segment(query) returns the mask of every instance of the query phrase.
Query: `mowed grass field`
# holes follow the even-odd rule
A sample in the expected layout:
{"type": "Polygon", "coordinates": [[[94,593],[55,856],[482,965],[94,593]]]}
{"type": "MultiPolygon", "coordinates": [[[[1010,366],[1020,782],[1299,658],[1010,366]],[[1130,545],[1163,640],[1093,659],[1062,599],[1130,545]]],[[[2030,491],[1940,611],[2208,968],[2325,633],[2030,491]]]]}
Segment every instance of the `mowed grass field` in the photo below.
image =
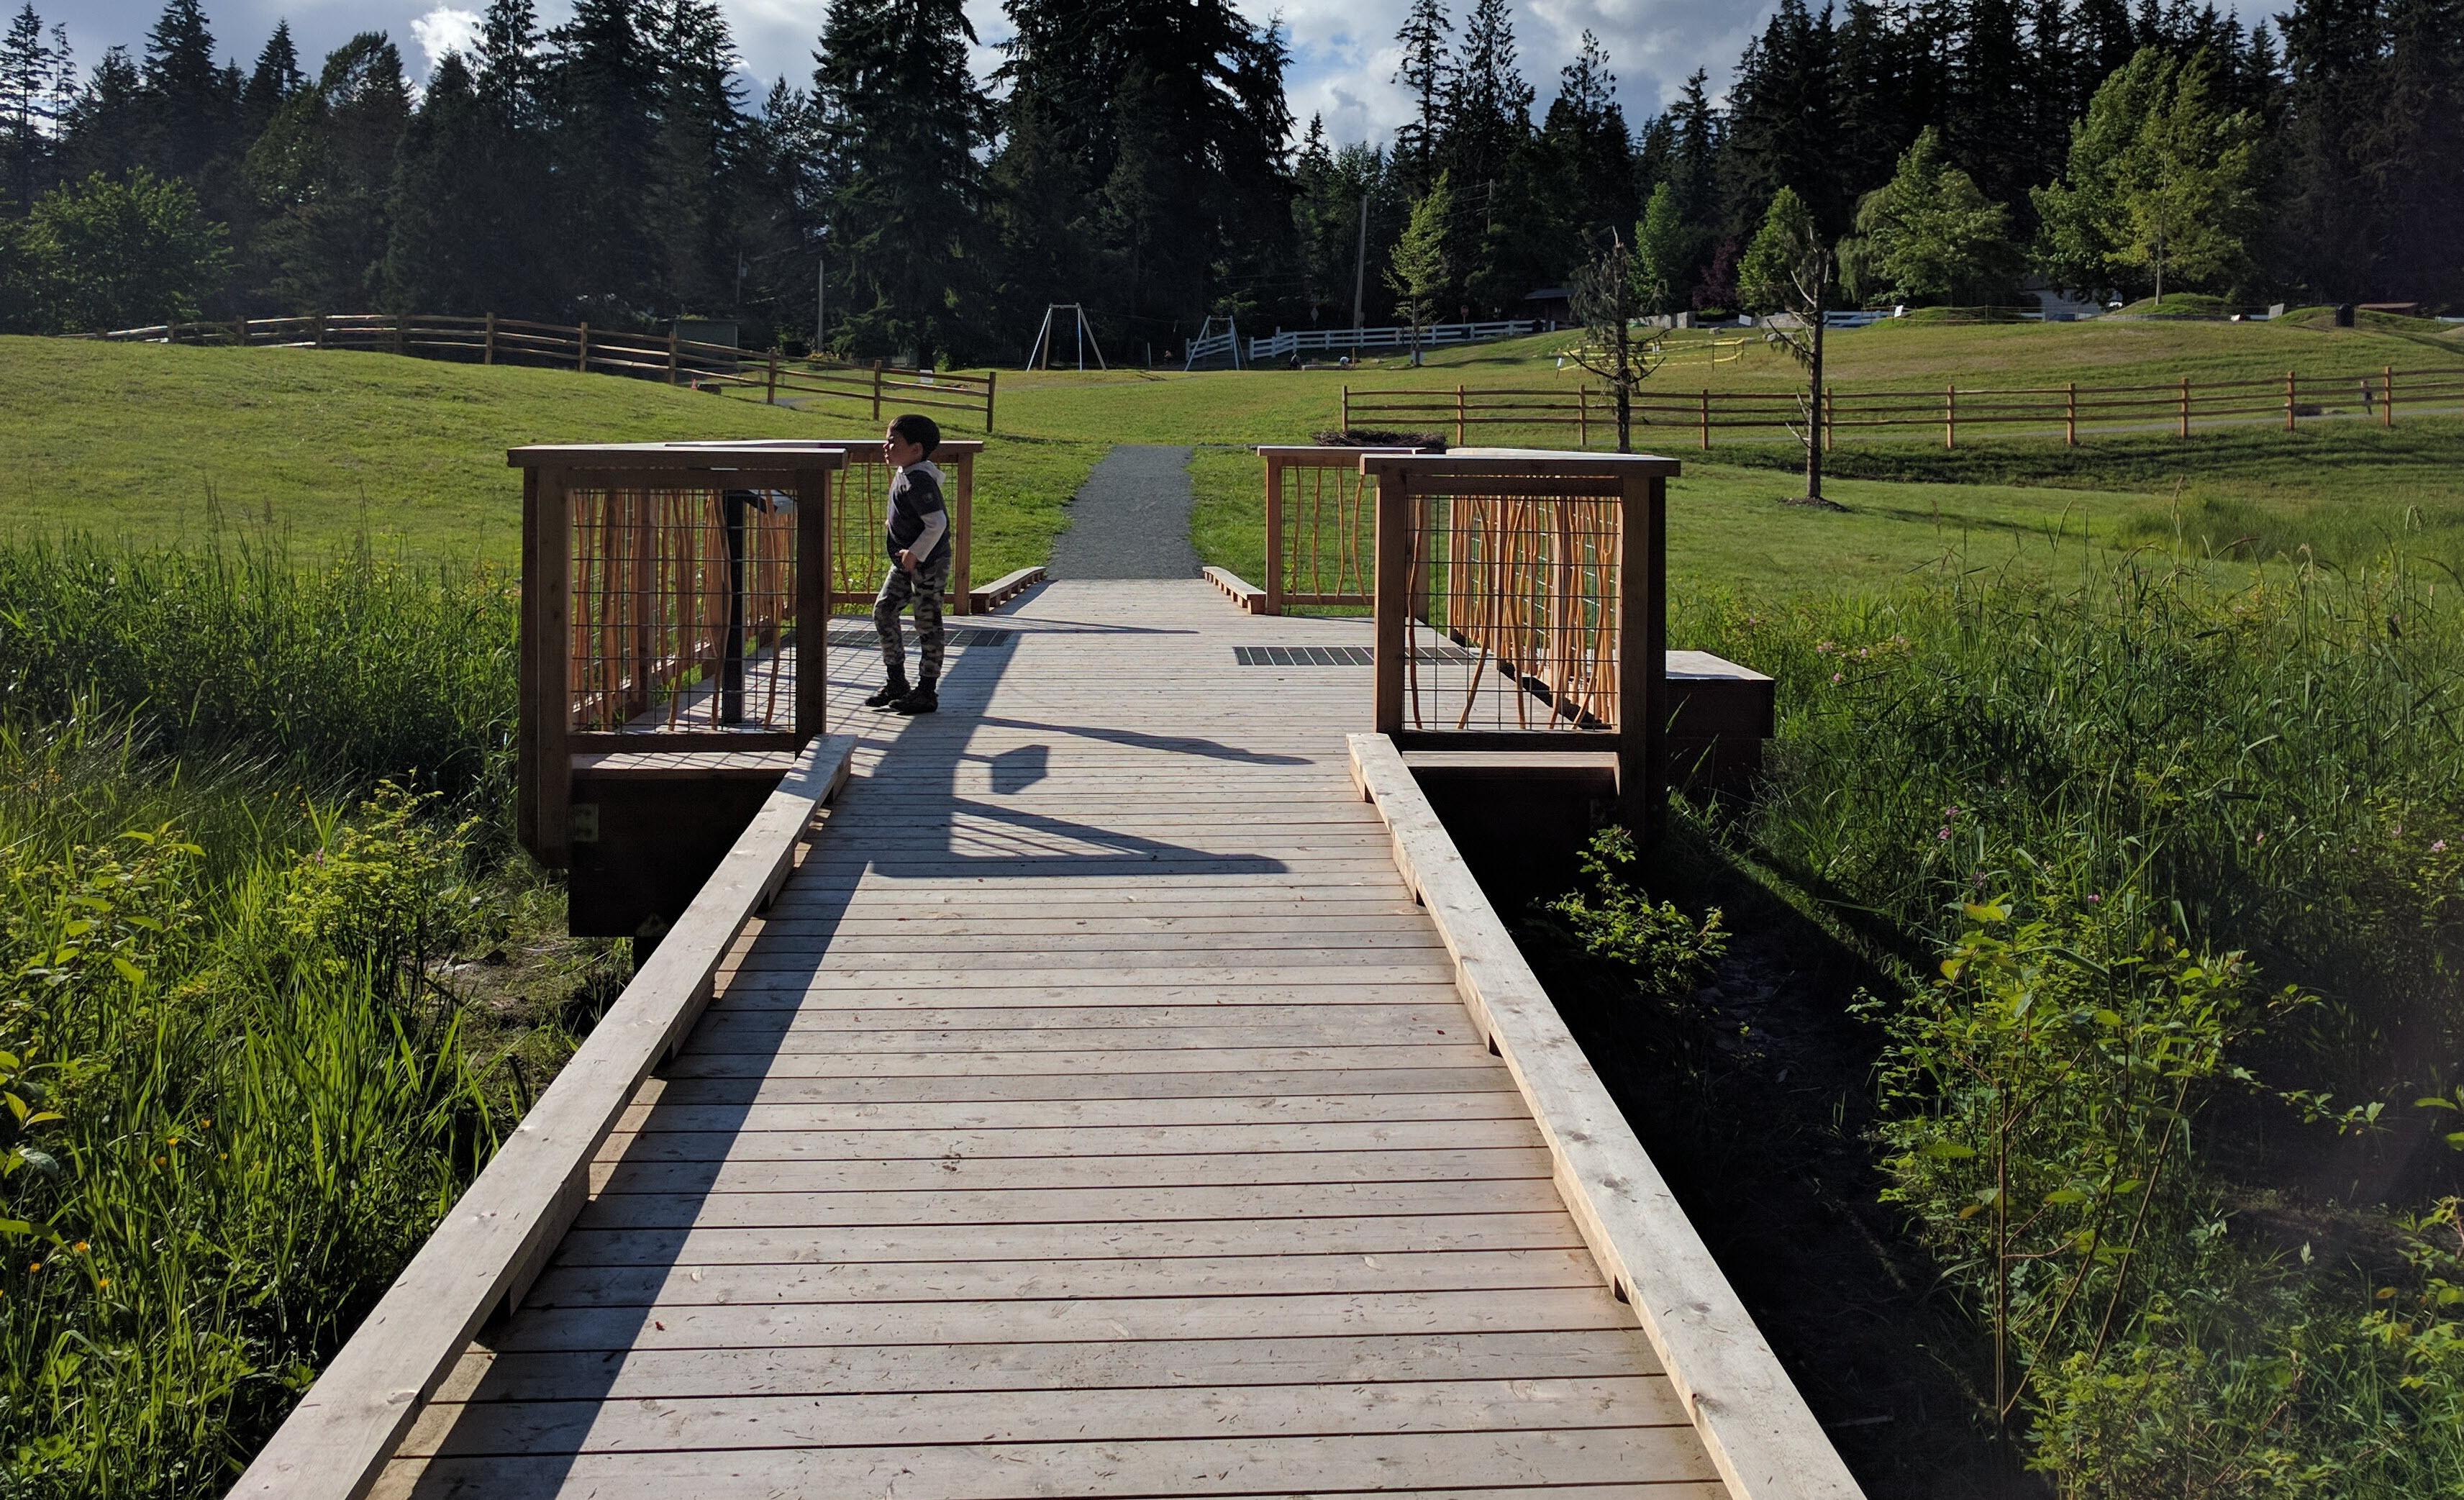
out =
{"type": "MultiPolygon", "coordinates": [[[[553,370],[473,366],[358,352],[194,348],[0,337],[0,533],[23,537],[73,530],[149,545],[200,545],[217,530],[274,532],[307,558],[333,553],[360,535],[408,557],[513,562],[519,548],[520,475],[505,464],[505,449],[529,443],[803,437],[878,440],[865,407],[841,414],[771,408],[649,382],[553,370]]],[[[1106,446],[1070,438],[1001,436],[979,462],[973,561],[978,582],[1045,558],[1065,519],[1064,507],[1106,446]]],[[[949,436],[981,436],[954,422],[949,436]]]]}
{"type": "MultiPolygon", "coordinates": [[[[801,410],[602,375],[444,364],[366,353],[188,348],[0,338],[0,534],[82,532],[179,547],[225,530],[272,530],[313,557],[363,534],[408,556],[510,562],[518,546],[518,485],[502,450],[529,442],[785,436],[870,439],[869,409],[801,410]]],[[[1793,446],[1721,436],[1707,454],[1685,433],[1639,432],[1637,445],[1684,461],[1673,490],[1672,569],[1688,582],[1765,595],[1870,589],[1943,567],[2068,574],[2118,547],[2155,545],[2242,562],[2303,555],[2356,568],[2401,549],[2464,572],[2464,418],[2407,415],[2392,431],[2356,421],[2312,421],[2291,435],[2261,425],[2196,432],[2097,435],[2074,449],[2046,439],[1986,437],[1947,453],[1933,440],[1842,444],[1831,456],[1833,512],[1786,503],[1800,490],[1793,446]]],[[[1302,442],[1337,420],[1342,388],[1573,387],[1582,372],[1556,366],[1565,333],[1436,354],[1417,372],[1396,360],[1352,371],[1005,373],[998,426],[979,467],[977,582],[1046,558],[1083,476],[1113,442],[1193,445],[1199,554],[1256,581],[1264,576],[1262,474],[1250,445],[1302,442]]],[[[2387,365],[2464,364],[2464,334],[2432,321],[2367,318],[2357,330],[2304,317],[2243,325],[2166,320],[2001,325],[1886,323],[1833,336],[1830,361],[1839,386],[2097,383],[2365,374],[2387,365]]],[[[1656,379],[1663,386],[1777,389],[1797,378],[1784,356],[1727,332],[1703,334],[1656,379]]],[[[1570,432],[1477,433],[1474,440],[1564,443],[1570,432]]]]}

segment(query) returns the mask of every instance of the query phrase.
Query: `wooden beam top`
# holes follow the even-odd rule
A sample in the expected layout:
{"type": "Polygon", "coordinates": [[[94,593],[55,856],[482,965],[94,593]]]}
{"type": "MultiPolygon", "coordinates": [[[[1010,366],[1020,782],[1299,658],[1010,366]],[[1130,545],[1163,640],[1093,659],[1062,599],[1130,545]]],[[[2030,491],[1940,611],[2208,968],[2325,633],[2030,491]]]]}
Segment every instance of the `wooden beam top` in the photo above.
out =
{"type": "Polygon", "coordinates": [[[1397,452],[1364,450],[1359,468],[1363,474],[1397,473],[1423,478],[1517,477],[1618,479],[1634,476],[1674,477],[1683,471],[1679,460],[1656,455],[1595,453],[1569,451],[1500,448],[1457,448],[1443,453],[1397,452]]]}
{"type": "Polygon", "coordinates": [[[530,469],[663,471],[758,471],[768,473],[842,469],[848,459],[845,446],[795,440],[748,440],[737,441],[530,445],[507,450],[508,466],[530,469]]]}

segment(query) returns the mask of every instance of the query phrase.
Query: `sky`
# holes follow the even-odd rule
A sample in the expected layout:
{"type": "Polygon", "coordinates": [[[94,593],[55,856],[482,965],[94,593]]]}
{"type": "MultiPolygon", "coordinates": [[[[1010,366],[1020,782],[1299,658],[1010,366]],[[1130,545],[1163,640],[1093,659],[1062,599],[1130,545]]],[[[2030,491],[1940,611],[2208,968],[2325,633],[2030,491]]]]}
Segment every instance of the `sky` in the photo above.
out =
{"type": "MultiPolygon", "coordinates": [[[[1609,51],[1620,103],[1635,121],[1660,110],[1696,65],[1709,68],[1716,87],[1776,0],[1519,0],[1512,11],[1524,74],[1534,85],[1542,110],[1555,92],[1556,71],[1573,58],[1588,27],[1609,51]]],[[[1287,79],[1297,124],[1320,113],[1335,142],[1383,140],[1409,116],[1409,100],[1391,80],[1396,65],[1395,35],[1407,0],[1233,0],[1243,12],[1260,23],[1280,12],[1295,55],[1287,79]]],[[[385,30],[400,47],[414,81],[474,29],[482,0],[204,0],[219,49],[246,68],[278,18],[288,18],[307,70],[358,31],[385,30]]],[[[755,99],[781,75],[804,85],[827,0],[720,0],[737,37],[755,99]]],[[[162,0],[33,0],[46,24],[64,22],[81,72],[88,71],[109,44],[124,44],[138,54],[162,0]]],[[[999,61],[991,47],[1009,33],[1000,0],[968,0],[968,11],[983,45],[976,60],[979,76],[999,61]]],[[[568,12],[567,0],[540,0],[541,16],[551,25],[568,12]]]]}

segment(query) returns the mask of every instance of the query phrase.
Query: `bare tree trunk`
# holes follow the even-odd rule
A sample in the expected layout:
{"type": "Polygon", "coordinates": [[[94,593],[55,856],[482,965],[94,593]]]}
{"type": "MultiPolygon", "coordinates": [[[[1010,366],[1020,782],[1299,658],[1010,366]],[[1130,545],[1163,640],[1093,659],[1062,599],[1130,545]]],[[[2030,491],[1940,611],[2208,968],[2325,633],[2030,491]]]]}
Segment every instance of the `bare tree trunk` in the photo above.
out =
{"type": "Polygon", "coordinates": [[[1615,384],[1617,405],[1617,451],[1621,455],[1632,452],[1630,439],[1632,379],[1632,348],[1629,318],[1620,317],[1617,330],[1616,365],[1617,374],[1615,384]]]}
{"type": "Polygon", "coordinates": [[[1819,259],[1815,285],[1809,299],[1811,306],[1811,345],[1806,430],[1806,500],[1810,503],[1822,504],[1822,401],[1824,367],[1824,340],[1827,321],[1827,286],[1830,271],[1830,255],[1826,253],[1819,259]]]}

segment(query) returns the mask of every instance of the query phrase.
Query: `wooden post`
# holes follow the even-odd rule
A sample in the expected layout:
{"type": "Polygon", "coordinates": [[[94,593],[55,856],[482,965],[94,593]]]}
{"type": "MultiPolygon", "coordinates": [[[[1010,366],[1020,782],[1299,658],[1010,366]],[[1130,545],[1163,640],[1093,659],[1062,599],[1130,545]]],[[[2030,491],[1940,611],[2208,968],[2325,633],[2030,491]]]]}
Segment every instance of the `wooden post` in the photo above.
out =
{"type": "Polygon", "coordinates": [[[988,369],[984,388],[985,411],[985,431],[988,437],[995,431],[994,419],[998,371],[988,369]]]}
{"type": "Polygon", "coordinates": [[[1665,478],[1628,476],[1621,483],[1618,572],[1618,796],[1621,819],[1646,848],[1664,834],[1666,764],[1665,603],[1665,478]]]}
{"type": "Polygon", "coordinates": [[[1372,470],[1364,459],[1363,474],[1372,476],[1376,487],[1375,541],[1373,729],[1391,736],[1404,729],[1405,652],[1410,645],[1410,586],[1413,507],[1405,474],[1397,470],[1372,470]]]}
{"type": "Polygon", "coordinates": [[[1578,384],[1578,448],[1588,449],[1588,386],[1578,384]]]}
{"type": "Polygon", "coordinates": [[[1465,386],[1459,383],[1456,394],[1456,429],[1455,447],[1464,446],[1466,441],[1465,396],[1465,386]]]}
{"type": "Polygon", "coordinates": [[[1342,400],[1339,427],[1339,430],[1348,432],[1351,427],[1349,408],[1349,387],[1348,384],[1341,386],[1342,400]]]}
{"type": "Polygon", "coordinates": [[[2383,427],[2390,430],[2393,424],[2393,373],[2391,364],[2384,367],[2384,385],[2382,406],[2383,427]]]}
{"type": "Polygon", "coordinates": [[[536,469],[523,469],[519,577],[526,583],[517,593],[517,837],[523,846],[534,850],[541,848],[539,816],[541,700],[539,654],[541,630],[539,621],[539,589],[529,583],[541,577],[539,561],[541,525],[539,474],[536,469]]]}
{"type": "Polygon", "coordinates": [[[578,348],[577,368],[578,372],[586,372],[589,356],[589,325],[586,320],[580,322],[578,329],[578,348]]]}
{"type": "Polygon", "coordinates": [[[407,315],[397,315],[393,321],[392,352],[398,355],[407,354],[407,315]]]}
{"type": "MultiPolygon", "coordinates": [[[[827,693],[827,632],[830,611],[831,545],[830,496],[832,471],[799,471],[795,477],[797,511],[797,669],[795,680],[795,733],[803,743],[825,732],[827,693]]],[[[835,471],[843,482],[846,470],[835,471]]]]}
{"type": "Polygon", "coordinates": [[[497,335],[497,314],[492,310],[486,314],[483,345],[483,365],[493,365],[496,350],[497,335]]]}
{"type": "Polygon", "coordinates": [[[315,346],[319,349],[327,347],[328,331],[327,315],[320,313],[315,316],[314,324],[315,346]]]}
{"type": "Polygon", "coordinates": [[[680,365],[680,333],[675,324],[671,323],[668,353],[668,383],[671,386],[678,384],[680,365]]]}
{"type": "Polygon", "coordinates": [[[952,577],[955,585],[955,597],[950,611],[962,615],[970,612],[972,606],[972,537],[973,454],[962,454],[957,457],[957,492],[955,498],[952,577]]]}
{"type": "Polygon", "coordinates": [[[1826,452],[1832,451],[1834,445],[1836,418],[1836,387],[1826,387],[1823,395],[1822,425],[1822,448],[1826,452]]]}
{"type": "Polygon", "coordinates": [[[765,391],[765,406],[776,406],[776,393],[780,370],[780,354],[774,349],[770,354],[768,360],[765,391]]]}
{"type": "Polygon", "coordinates": [[[235,319],[232,325],[234,342],[237,346],[246,347],[250,342],[248,321],[244,319],[235,319]]]}
{"type": "Polygon", "coordinates": [[[1700,448],[1707,452],[1711,446],[1710,437],[1710,411],[1709,393],[1706,387],[1702,393],[1701,407],[1700,448]]]}
{"type": "Polygon", "coordinates": [[[873,363],[872,373],[871,414],[874,423],[879,424],[881,420],[883,376],[883,363],[877,360],[873,363]]]}
{"type": "Polygon", "coordinates": [[[572,648],[569,591],[571,543],[570,500],[566,472],[550,469],[538,476],[536,550],[522,585],[526,600],[536,593],[535,695],[532,704],[537,723],[539,854],[542,864],[554,869],[569,867],[571,762],[566,743],[571,710],[570,673],[572,648]]]}
{"type": "Polygon", "coordinates": [[[1946,451],[1955,449],[1956,415],[1954,384],[1947,384],[1945,415],[1946,427],[1946,451]]]}
{"type": "Polygon", "coordinates": [[[2296,398],[2297,390],[2296,372],[2288,370],[2285,382],[2285,430],[2292,431],[2296,430],[2297,424],[2296,398]]]}
{"type": "Polygon", "coordinates": [[[2077,386],[2074,380],[2066,384],[2066,446],[2077,446],[2077,386]]]}
{"type": "Polygon", "coordinates": [[[1270,616],[1280,616],[1284,590],[1284,561],[1283,468],[1281,459],[1270,453],[1265,456],[1265,554],[1264,585],[1265,594],[1265,613],[1270,616]]]}
{"type": "Polygon", "coordinates": [[[2189,434],[2190,411],[2190,383],[2189,377],[2184,376],[2181,383],[2181,393],[2179,399],[2179,437],[2186,439],[2189,434]]]}

